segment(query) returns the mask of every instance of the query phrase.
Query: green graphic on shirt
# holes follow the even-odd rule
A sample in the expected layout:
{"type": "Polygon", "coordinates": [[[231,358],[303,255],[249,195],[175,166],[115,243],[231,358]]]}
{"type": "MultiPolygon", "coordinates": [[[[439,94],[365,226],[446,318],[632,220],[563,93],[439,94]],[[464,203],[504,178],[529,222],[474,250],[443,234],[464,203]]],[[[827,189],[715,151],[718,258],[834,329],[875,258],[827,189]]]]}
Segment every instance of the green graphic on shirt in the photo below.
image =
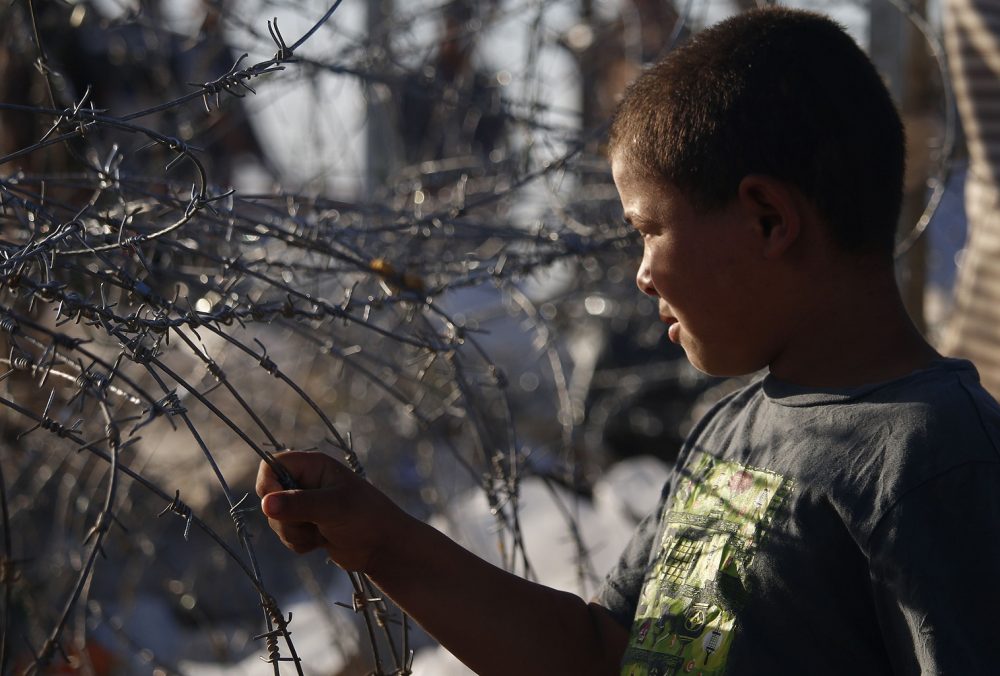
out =
{"type": "Polygon", "coordinates": [[[660,547],[643,586],[622,667],[621,676],[669,676],[687,674],[718,676],[724,673],[739,608],[746,595],[746,573],[758,545],[790,491],[794,482],[771,472],[724,461],[697,452],[687,464],[688,474],[679,481],[670,502],[660,547]]]}

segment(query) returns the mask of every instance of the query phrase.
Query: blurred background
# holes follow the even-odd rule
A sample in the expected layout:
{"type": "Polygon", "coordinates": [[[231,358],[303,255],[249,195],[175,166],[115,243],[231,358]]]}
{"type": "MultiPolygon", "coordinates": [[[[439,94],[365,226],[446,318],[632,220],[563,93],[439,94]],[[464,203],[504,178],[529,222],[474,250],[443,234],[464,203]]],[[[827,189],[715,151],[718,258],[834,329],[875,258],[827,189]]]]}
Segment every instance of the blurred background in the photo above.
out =
{"type": "MultiPolygon", "coordinates": [[[[0,514],[2,521],[0,673],[175,674],[468,674],[360,578],[281,548],[260,517],[252,483],[260,459],[285,448],[316,448],[346,461],[407,508],[488,559],[526,576],[589,597],[656,498],[686,432],[710,405],[749,379],[713,380],[691,369],[633,283],[640,243],[624,226],[603,149],[607,122],[624,87],[646,66],[704,26],[757,5],[751,0],[415,0],[302,0],[16,0],[0,8],[0,432],[0,514]]],[[[974,359],[993,394],[1000,392],[997,188],[1000,10],[984,2],[855,1],[790,3],[832,14],[869,51],[898,102],[909,135],[907,190],[898,241],[898,270],[911,316],[941,350],[974,359]]]]}

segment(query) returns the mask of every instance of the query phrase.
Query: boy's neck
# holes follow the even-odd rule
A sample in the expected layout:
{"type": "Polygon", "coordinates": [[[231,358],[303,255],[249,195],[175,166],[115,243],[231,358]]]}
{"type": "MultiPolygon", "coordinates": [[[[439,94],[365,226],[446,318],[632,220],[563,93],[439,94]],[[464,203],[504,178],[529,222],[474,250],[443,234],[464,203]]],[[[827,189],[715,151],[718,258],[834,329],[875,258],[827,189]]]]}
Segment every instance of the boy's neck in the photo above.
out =
{"type": "Polygon", "coordinates": [[[794,384],[817,387],[851,387],[898,378],[926,366],[940,355],[922,336],[906,312],[890,266],[850,271],[838,278],[832,277],[818,288],[811,287],[818,295],[801,303],[795,323],[784,348],[769,367],[775,378],[794,384]]]}

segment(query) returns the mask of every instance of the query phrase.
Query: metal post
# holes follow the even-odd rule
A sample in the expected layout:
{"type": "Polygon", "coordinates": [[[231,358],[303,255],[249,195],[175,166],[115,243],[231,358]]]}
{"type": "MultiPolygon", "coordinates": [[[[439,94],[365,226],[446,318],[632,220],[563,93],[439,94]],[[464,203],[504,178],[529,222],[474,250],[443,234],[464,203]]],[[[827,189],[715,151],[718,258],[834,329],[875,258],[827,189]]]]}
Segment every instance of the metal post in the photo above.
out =
{"type": "MultiPolygon", "coordinates": [[[[378,198],[378,189],[385,185],[394,170],[396,154],[396,131],[393,121],[395,116],[391,104],[391,93],[386,85],[376,82],[368,82],[365,86],[367,109],[366,132],[366,158],[365,195],[370,202],[378,198]]],[[[391,37],[386,27],[393,11],[392,0],[367,0],[367,29],[370,60],[368,66],[377,72],[390,63],[391,37]]]]}

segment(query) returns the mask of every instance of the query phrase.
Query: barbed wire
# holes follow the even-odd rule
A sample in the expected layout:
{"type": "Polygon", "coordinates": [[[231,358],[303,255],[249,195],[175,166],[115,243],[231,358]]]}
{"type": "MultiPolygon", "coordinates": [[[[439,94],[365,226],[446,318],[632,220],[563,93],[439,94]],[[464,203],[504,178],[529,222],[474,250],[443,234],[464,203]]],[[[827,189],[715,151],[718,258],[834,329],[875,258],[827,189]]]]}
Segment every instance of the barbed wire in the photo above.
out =
{"type": "MultiPolygon", "coordinates": [[[[29,115],[44,127],[34,142],[0,150],[0,167],[26,163],[0,176],[1,274],[4,281],[0,317],[8,348],[6,381],[16,397],[0,399],[6,408],[56,437],[93,453],[101,443],[111,445],[107,506],[100,512],[86,561],[41,649],[33,652],[27,672],[42,668],[57,655],[72,659],[59,638],[91,577],[115,510],[116,477],[123,472],[165,501],[163,512],[181,516],[185,541],[193,526],[206,527],[176,488],[170,494],[118,460],[122,449],[139,456],[146,430],[186,430],[221,489],[242,554],[226,547],[258,593],[266,630],[254,636],[265,643],[266,660],[276,665],[288,660],[302,673],[285,617],[264,584],[247,523],[246,499],[237,492],[219,460],[217,424],[293,485],[273,454],[313,436],[360,468],[359,456],[330,414],[330,405],[316,399],[268,345],[280,325],[318,344],[316,353],[349,367],[353,382],[369,382],[426,429],[450,419],[469,429],[476,457],[452,444],[474,484],[486,489],[501,523],[512,536],[510,552],[530,574],[517,515],[519,447],[510,412],[497,417],[481,409],[484,386],[505,411],[505,379],[469,326],[455,320],[446,308],[448,294],[488,282],[501,287],[555,262],[629,247],[620,230],[604,228],[567,240],[552,224],[506,225],[495,210],[541,177],[564,170],[589,141],[573,142],[562,155],[537,163],[521,160],[522,172],[505,163],[493,174],[467,161],[456,176],[448,166],[426,166],[419,179],[385,202],[368,204],[287,191],[253,196],[214,186],[204,152],[180,134],[160,132],[165,117],[199,101],[206,116],[226,111],[225,97],[257,96],[268,79],[286,68],[339,69],[294,53],[333,14],[338,2],[297,42],[288,47],[274,18],[266,24],[276,55],[250,65],[246,54],[187,93],[119,115],[88,87],[67,106],[56,103],[70,92],[54,51],[45,50],[45,27],[55,11],[27,6],[37,54],[49,92],[48,105],[3,100],[0,109],[10,116],[29,115]],[[236,354],[276,380],[316,416],[308,432],[281,440],[259,398],[245,390],[250,381],[236,354]],[[45,152],[66,155],[68,172],[29,169],[45,152]],[[92,406],[106,411],[111,431],[88,442],[92,406]],[[49,382],[51,390],[41,415],[32,411],[33,389],[49,382]],[[462,187],[446,200],[441,194],[448,183],[462,187]],[[61,417],[73,407],[79,412],[71,424],[61,417]],[[422,187],[432,179],[438,184],[433,195],[422,187]],[[284,657],[277,641],[283,637],[290,657],[284,657]],[[419,209],[414,203],[417,192],[426,195],[419,209]]],[[[389,631],[396,615],[363,576],[352,574],[353,609],[365,619],[377,673],[410,673],[412,658],[406,618],[399,619],[400,640],[389,631]]],[[[338,70],[374,82],[388,82],[372,70],[346,66],[338,70]]],[[[460,85],[441,85],[437,92],[458,101],[460,85]]],[[[528,118],[506,113],[507,123],[529,124],[528,118]]],[[[5,599],[19,588],[5,575],[5,599]]],[[[33,634],[46,620],[33,617],[27,630],[33,634]]],[[[369,396],[366,406],[380,410],[387,404],[369,396]]]]}

